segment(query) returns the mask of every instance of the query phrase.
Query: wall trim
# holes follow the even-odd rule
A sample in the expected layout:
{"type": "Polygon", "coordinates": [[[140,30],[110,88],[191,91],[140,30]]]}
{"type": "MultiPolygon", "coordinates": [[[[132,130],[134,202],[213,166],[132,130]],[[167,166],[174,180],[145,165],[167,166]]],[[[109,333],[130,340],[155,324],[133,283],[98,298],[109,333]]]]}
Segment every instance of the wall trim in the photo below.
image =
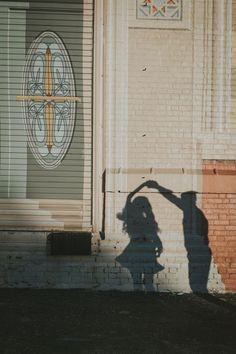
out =
{"type": "Polygon", "coordinates": [[[102,207],[103,209],[102,201],[102,182],[104,166],[104,143],[103,120],[104,82],[103,66],[104,60],[103,46],[104,18],[104,0],[95,0],[94,5],[94,59],[93,82],[93,168],[92,203],[92,218],[93,232],[97,233],[101,230],[102,220],[102,207]]]}
{"type": "MultiPolygon", "coordinates": [[[[105,39],[104,51],[104,114],[106,122],[105,129],[106,142],[105,149],[105,160],[106,168],[126,168],[128,161],[128,136],[127,132],[128,128],[128,0],[105,0],[104,5],[104,41],[105,39]]],[[[116,209],[117,199],[113,195],[106,200],[106,229],[112,232],[115,230],[115,224],[114,211],[116,209]]],[[[127,181],[126,176],[119,175],[115,176],[106,175],[106,183],[112,184],[114,190],[118,191],[119,185],[126,189],[127,181]]]]}

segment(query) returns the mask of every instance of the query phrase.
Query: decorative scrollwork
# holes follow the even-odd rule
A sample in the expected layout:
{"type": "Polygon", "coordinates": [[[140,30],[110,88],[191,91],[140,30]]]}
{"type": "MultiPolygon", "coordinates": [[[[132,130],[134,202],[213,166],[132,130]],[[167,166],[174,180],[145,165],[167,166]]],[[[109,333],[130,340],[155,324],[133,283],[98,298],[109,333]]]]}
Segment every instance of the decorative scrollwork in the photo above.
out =
{"type": "Polygon", "coordinates": [[[32,44],[29,50],[24,71],[23,95],[16,97],[23,101],[24,112],[25,116],[25,124],[29,145],[34,156],[40,165],[48,169],[52,169],[58,166],[65,156],[67,152],[72,139],[75,121],[75,111],[76,101],[81,100],[75,94],[75,86],[73,73],[71,63],[66,49],[60,38],[53,32],[47,31],[38,36],[32,44]]]}

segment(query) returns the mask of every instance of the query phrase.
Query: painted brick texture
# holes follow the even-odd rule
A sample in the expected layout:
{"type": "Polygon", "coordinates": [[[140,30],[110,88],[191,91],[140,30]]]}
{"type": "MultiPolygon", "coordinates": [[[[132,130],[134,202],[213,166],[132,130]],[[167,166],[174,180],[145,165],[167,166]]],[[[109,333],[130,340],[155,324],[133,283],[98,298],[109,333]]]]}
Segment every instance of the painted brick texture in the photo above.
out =
{"type": "Polygon", "coordinates": [[[203,208],[209,224],[209,231],[208,235],[210,248],[211,248],[215,263],[217,264],[218,270],[221,275],[226,291],[236,291],[236,195],[235,191],[236,183],[236,161],[205,161],[203,165],[203,192],[204,192],[202,200],[203,204],[203,208]]]}
{"type": "Polygon", "coordinates": [[[192,58],[193,48],[192,35],[190,31],[159,31],[147,29],[131,29],[129,31],[129,94],[128,104],[129,112],[128,147],[128,162],[130,168],[171,167],[179,167],[180,165],[191,166],[192,152],[191,136],[192,124],[192,75],[193,67],[192,58]],[[171,144],[166,143],[171,140],[171,144]]]}
{"type": "MultiPolygon", "coordinates": [[[[153,180],[171,191],[178,200],[185,191],[196,191],[196,205],[193,210],[201,209],[209,223],[209,244],[212,254],[205,257],[209,273],[204,285],[209,292],[236,291],[236,244],[236,184],[235,180],[236,162],[206,160],[211,159],[235,159],[236,143],[235,135],[228,131],[230,115],[224,115],[225,111],[219,109],[218,102],[226,106],[224,99],[228,94],[225,76],[229,77],[228,71],[229,50],[226,55],[221,46],[226,39],[219,30],[221,23],[225,30],[225,17],[217,17],[218,12],[222,14],[220,5],[223,1],[214,1],[215,8],[211,0],[194,0],[190,28],[183,30],[172,28],[160,29],[136,28],[127,23],[127,0],[104,1],[104,38],[98,38],[104,45],[104,96],[102,120],[104,149],[99,158],[104,161],[103,171],[106,176],[103,199],[105,239],[100,239],[98,234],[94,235],[92,255],[80,257],[48,256],[46,250],[47,232],[12,232],[6,231],[0,232],[0,287],[94,288],[101,290],[115,289],[120,290],[147,290],[147,283],[153,291],[189,292],[201,288],[203,269],[200,259],[207,247],[203,244],[201,232],[183,232],[184,212],[156,190],[144,188],[135,195],[149,201],[155,222],[159,225],[157,233],[162,243],[163,251],[156,261],[161,265],[157,273],[153,268],[153,246],[144,242],[131,248],[129,234],[122,231],[123,223],[117,216],[124,208],[129,194],[146,181],[153,180]],[[146,285],[140,278],[140,266],[143,262],[145,269],[146,285]],[[189,260],[190,248],[197,258],[189,260]],[[122,254],[126,254],[130,265],[125,264],[122,254]],[[132,257],[136,250],[140,251],[140,258],[132,257]],[[191,271],[194,284],[190,285],[191,271]],[[205,158],[202,175],[202,162],[205,158]]],[[[190,207],[189,217],[194,215],[190,207]]]]}

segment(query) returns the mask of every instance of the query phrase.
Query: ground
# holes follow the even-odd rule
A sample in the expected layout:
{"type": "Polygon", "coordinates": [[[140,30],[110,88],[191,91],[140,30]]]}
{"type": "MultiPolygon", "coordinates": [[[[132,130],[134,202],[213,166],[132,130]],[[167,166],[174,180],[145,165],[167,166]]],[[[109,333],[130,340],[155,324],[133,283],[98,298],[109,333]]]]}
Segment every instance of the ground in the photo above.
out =
{"type": "Polygon", "coordinates": [[[32,290],[0,289],[0,313],[1,317],[0,334],[0,354],[16,354],[90,353],[172,353],[212,353],[216,354],[225,353],[236,353],[236,295],[196,295],[190,294],[182,295],[161,293],[155,294],[111,292],[97,292],[77,290],[32,290]]]}

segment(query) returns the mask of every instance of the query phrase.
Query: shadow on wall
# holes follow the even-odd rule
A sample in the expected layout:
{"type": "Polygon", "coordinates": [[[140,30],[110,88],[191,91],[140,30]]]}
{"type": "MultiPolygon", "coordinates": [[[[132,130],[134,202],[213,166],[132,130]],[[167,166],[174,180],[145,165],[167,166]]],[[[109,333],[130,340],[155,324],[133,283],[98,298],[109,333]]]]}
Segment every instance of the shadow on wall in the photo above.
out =
{"type": "Polygon", "coordinates": [[[147,290],[155,290],[153,284],[153,275],[165,268],[159,264],[157,260],[163,250],[162,243],[158,235],[158,225],[153,214],[151,205],[146,197],[137,197],[132,200],[133,196],[144,187],[155,189],[162,194],[162,196],[182,210],[183,214],[183,226],[184,244],[187,252],[189,285],[193,293],[208,293],[207,285],[211,261],[211,252],[208,246],[208,222],[204,214],[196,204],[196,192],[190,191],[182,193],[180,198],[174,195],[172,191],[160,185],[155,181],[147,181],[139,186],[137,189],[128,195],[125,207],[121,213],[117,214],[118,219],[123,220],[123,231],[128,233],[130,240],[128,245],[120,256],[116,260],[124,267],[130,271],[134,285],[134,289],[142,289],[142,283],[147,290]]]}
{"type": "Polygon", "coordinates": [[[143,290],[143,285],[145,290],[151,291],[155,291],[153,283],[153,278],[155,274],[164,269],[164,267],[159,264],[157,259],[163,251],[162,243],[158,235],[158,225],[153,214],[151,205],[146,197],[140,196],[133,198],[135,194],[139,192],[142,188],[146,186],[145,182],[128,195],[125,206],[121,213],[117,213],[117,218],[123,222],[123,231],[127,233],[130,239],[129,243],[121,255],[115,259],[120,263],[122,267],[127,268],[130,272],[133,282],[134,290],[143,290]]]}

